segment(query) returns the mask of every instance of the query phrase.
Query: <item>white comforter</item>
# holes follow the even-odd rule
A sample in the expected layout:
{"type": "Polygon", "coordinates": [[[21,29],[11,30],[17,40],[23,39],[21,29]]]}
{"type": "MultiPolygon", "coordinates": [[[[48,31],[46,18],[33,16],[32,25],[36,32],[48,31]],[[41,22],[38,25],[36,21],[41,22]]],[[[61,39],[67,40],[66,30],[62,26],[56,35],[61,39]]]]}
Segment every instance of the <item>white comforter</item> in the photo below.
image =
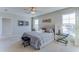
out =
{"type": "Polygon", "coordinates": [[[48,44],[54,40],[54,36],[53,33],[44,33],[40,32],[42,33],[38,32],[28,32],[28,34],[29,34],[31,38],[31,43],[30,41],[31,46],[35,48],[35,49],[39,49],[43,47],[48,44]]]}

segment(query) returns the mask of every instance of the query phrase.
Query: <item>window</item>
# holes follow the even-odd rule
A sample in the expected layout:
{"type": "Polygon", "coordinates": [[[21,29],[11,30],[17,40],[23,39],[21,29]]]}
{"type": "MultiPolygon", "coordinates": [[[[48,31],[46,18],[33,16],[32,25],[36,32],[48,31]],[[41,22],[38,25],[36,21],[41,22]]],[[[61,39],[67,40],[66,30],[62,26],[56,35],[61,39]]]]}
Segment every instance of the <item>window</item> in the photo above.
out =
{"type": "Polygon", "coordinates": [[[35,19],[34,22],[34,27],[37,32],[38,30],[38,25],[39,27],[38,23],[39,25],[38,20],[39,19],[35,19]]]}
{"type": "Polygon", "coordinates": [[[62,24],[63,22],[62,30],[63,28],[63,33],[66,33],[74,36],[75,34],[74,35],[75,27],[74,29],[75,25],[75,13],[70,13],[72,14],[67,14],[62,16],[63,19],[62,24]]]}

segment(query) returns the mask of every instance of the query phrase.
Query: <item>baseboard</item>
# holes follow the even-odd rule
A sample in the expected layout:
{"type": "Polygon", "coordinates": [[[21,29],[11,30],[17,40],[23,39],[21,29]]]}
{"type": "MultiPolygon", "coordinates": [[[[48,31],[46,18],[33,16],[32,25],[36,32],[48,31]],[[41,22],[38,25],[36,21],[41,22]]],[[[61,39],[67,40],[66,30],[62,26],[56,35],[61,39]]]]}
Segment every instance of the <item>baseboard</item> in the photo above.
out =
{"type": "Polygon", "coordinates": [[[2,36],[1,35],[0,40],[5,39],[16,38],[21,38],[21,35],[19,34],[12,34],[10,35],[2,36]]]}

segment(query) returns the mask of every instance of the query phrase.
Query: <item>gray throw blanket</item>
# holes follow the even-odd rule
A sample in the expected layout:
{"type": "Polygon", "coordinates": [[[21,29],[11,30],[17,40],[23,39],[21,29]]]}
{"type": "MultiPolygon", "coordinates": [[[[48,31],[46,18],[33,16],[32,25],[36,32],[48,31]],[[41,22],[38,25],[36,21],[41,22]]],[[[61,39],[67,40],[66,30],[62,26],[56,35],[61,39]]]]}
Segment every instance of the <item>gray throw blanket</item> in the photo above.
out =
{"type": "Polygon", "coordinates": [[[31,40],[30,43],[32,47],[36,49],[40,49],[41,43],[41,41],[36,37],[31,36],[31,40]]]}

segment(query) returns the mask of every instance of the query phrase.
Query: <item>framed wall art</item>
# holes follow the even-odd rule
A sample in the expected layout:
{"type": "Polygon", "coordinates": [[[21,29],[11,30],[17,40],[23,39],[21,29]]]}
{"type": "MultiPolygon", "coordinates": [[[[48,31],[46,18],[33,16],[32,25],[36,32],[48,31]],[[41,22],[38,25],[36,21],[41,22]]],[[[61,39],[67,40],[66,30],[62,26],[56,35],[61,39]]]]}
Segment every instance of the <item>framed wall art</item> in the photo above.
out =
{"type": "Polygon", "coordinates": [[[24,26],[28,26],[29,24],[29,22],[28,21],[24,21],[24,26]]]}
{"type": "Polygon", "coordinates": [[[18,26],[23,26],[24,25],[24,21],[19,20],[18,22],[18,26]]]}
{"type": "Polygon", "coordinates": [[[49,22],[50,24],[51,20],[50,18],[46,19],[43,19],[43,22],[49,22]]]}

